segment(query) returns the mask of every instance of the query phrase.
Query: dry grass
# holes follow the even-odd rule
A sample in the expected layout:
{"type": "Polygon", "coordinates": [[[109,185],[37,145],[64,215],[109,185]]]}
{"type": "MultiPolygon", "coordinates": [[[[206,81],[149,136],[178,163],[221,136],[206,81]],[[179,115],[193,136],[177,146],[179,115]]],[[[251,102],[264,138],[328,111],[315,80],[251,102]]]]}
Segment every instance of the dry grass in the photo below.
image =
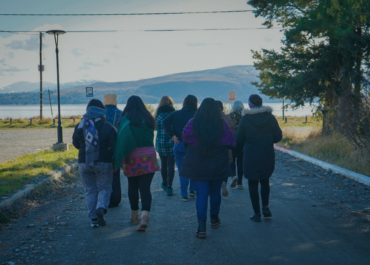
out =
{"type": "Polygon", "coordinates": [[[280,127],[308,127],[321,128],[322,126],[322,120],[312,116],[307,116],[307,122],[305,122],[305,116],[287,116],[287,122],[284,122],[286,121],[282,119],[282,116],[275,116],[279,123],[280,127]]]}
{"type": "Polygon", "coordinates": [[[294,150],[321,160],[368,176],[370,175],[370,152],[366,153],[362,153],[353,146],[345,137],[337,136],[323,136],[318,129],[314,129],[302,130],[307,128],[299,128],[301,130],[297,130],[297,128],[282,128],[283,132],[283,139],[279,144],[294,150]]]}
{"type": "MultiPolygon", "coordinates": [[[[31,118],[33,119],[33,123],[31,126],[30,122],[30,118],[14,119],[12,121],[12,125],[10,125],[10,119],[8,119],[0,120],[0,130],[5,129],[45,129],[56,128],[58,124],[58,120],[56,118],[55,123],[55,125],[53,125],[53,119],[49,118],[45,118],[41,120],[40,120],[38,116],[31,118]]],[[[63,128],[73,128],[80,122],[81,118],[81,116],[76,116],[75,122],[73,122],[73,116],[64,116],[62,119],[62,124],[63,128]]]]}

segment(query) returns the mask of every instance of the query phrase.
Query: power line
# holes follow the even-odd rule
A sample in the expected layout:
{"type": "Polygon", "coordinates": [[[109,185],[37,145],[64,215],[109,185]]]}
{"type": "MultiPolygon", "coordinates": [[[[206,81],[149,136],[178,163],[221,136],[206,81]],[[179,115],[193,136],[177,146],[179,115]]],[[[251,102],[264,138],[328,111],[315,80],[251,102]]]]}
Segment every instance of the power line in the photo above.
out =
{"type": "Polygon", "coordinates": [[[252,12],[255,10],[231,10],[227,11],[207,11],[185,12],[171,12],[149,13],[108,13],[104,14],[100,13],[90,14],[0,14],[0,16],[135,16],[140,15],[138,16],[153,15],[172,15],[193,14],[208,14],[229,13],[239,13],[252,12]]]}
{"type": "MultiPolygon", "coordinates": [[[[68,33],[106,33],[127,32],[171,32],[180,31],[178,32],[185,31],[227,31],[248,30],[256,30],[256,29],[260,30],[260,29],[264,30],[281,29],[281,27],[267,28],[262,27],[260,28],[219,28],[197,29],[159,29],[137,30],[77,30],[65,31],[68,33]]],[[[38,34],[41,32],[47,32],[45,31],[20,31],[4,30],[0,30],[0,32],[7,33],[33,33],[38,34]]]]}

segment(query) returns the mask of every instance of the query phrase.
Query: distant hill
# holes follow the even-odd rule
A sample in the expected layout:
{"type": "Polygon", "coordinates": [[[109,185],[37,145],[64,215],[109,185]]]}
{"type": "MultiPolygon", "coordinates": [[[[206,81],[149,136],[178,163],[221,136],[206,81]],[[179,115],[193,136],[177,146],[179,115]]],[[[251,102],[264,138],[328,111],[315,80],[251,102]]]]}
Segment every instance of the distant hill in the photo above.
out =
{"type": "MultiPolygon", "coordinates": [[[[176,103],[181,103],[186,95],[193,94],[198,97],[199,101],[207,97],[212,97],[220,100],[224,102],[228,101],[228,91],[235,90],[237,99],[247,103],[249,95],[254,93],[259,94],[258,89],[249,83],[256,80],[259,72],[249,65],[243,66],[233,66],[216,69],[175,74],[154,78],[142,80],[126,82],[116,82],[112,83],[106,82],[97,82],[91,85],[94,89],[94,97],[103,100],[106,93],[116,93],[118,103],[126,103],[128,97],[132,95],[138,95],[147,103],[158,103],[160,98],[164,95],[168,95],[172,97],[176,103]]],[[[11,104],[21,105],[28,104],[39,104],[39,93],[29,92],[22,93],[0,94],[0,105],[11,104]]],[[[61,104],[86,104],[87,100],[85,94],[85,84],[61,89],[61,104]]],[[[262,95],[264,102],[279,102],[262,95]]],[[[55,90],[51,95],[53,104],[57,102],[55,90]]],[[[49,102],[48,97],[46,92],[44,95],[44,102],[49,102]]]]}
{"type": "MultiPolygon", "coordinates": [[[[40,89],[40,82],[35,82],[35,83],[23,81],[21,81],[12,84],[3,88],[0,88],[0,94],[12,93],[29,92],[38,92],[40,89]]],[[[88,86],[92,84],[97,82],[101,82],[102,81],[94,80],[80,80],[82,81],[70,82],[61,84],[61,89],[73,87],[78,86],[83,86],[87,85],[88,86]]],[[[57,88],[57,84],[47,82],[43,82],[43,89],[45,90],[49,89],[52,90],[56,90],[57,88]]]]}

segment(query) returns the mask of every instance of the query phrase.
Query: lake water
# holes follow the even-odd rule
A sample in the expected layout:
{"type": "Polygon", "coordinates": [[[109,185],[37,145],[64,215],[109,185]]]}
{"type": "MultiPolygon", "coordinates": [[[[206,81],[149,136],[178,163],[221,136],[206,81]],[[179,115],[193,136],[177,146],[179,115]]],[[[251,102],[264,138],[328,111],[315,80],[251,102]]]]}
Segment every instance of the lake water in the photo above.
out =
{"type": "MultiPolygon", "coordinates": [[[[39,105],[2,105],[0,108],[0,118],[3,119],[9,117],[14,119],[21,118],[27,118],[37,116],[39,116],[39,105]]],[[[61,115],[64,116],[83,115],[86,110],[86,105],[61,105],[61,115]]],[[[284,113],[288,116],[300,116],[311,115],[312,113],[311,111],[312,107],[307,104],[305,107],[294,110],[289,109],[284,113]]],[[[263,104],[272,107],[274,115],[282,116],[282,103],[270,103],[268,104],[263,104]]],[[[52,115],[50,105],[43,105],[43,116],[52,118],[52,115]]],[[[53,114],[54,118],[57,114],[57,104],[52,106],[53,114]]],[[[125,106],[125,104],[118,104],[118,107],[122,110],[125,106]]],[[[181,108],[181,104],[176,104],[176,108],[179,109],[181,108]]],[[[158,104],[152,104],[153,107],[156,108],[158,104]]],[[[248,104],[244,103],[245,107],[248,108],[248,104]]]]}

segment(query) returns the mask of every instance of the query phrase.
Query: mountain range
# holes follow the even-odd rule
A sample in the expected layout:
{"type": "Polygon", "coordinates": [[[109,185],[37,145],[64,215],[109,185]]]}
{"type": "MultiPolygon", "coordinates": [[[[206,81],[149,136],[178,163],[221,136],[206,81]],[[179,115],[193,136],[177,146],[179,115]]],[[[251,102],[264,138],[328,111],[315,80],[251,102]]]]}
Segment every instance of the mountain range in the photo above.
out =
{"type": "MultiPolygon", "coordinates": [[[[240,65],[208,70],[173,74],[159,77],[135,81],[121,82],[98,82],[78,84],[73,86],[67,86],[63,85],[64,88],[60,90],[62,104],[85,104],[89,101],[86,97],[86,86],[91,86],[94,90],[94,98],[103,100],[105,94],[112,93],[116,93],[118,104],[124,104],[129,96],[136,95],[142,97],[143,101],[147,103],[158,103],[160,99],[163,95],[168,95],[172,97],[176,103],[181,103],[187,94],[192,94],[197,96],[199,101],[207,97],[212,97],[224,102],[228,101],[228,92],[232,90],[236,91],[236,99],[247,103],[250,94],[259,94],[259,90],[249,82],[258,80],[258,76],[259,72],[251,65],[240,65]]],[[[11,104],[16,105],[35,104],[39,104],[39,92],[32,92],[25,92],[0,94],[0,105],[7,105],[11,104]]],[[[57,102],[56,91],[51,91],[51,100],[54,105],[57,102]]],[[[267,96],[261,95],[264,101],[269,103],[278,102],[277,100],[271,100],[267,96]]],[[[48,94],[44,92],[44,104],[49,104],[48,94]]],[[[34,91],[36,87],[32,87],[34,91]]]]}

